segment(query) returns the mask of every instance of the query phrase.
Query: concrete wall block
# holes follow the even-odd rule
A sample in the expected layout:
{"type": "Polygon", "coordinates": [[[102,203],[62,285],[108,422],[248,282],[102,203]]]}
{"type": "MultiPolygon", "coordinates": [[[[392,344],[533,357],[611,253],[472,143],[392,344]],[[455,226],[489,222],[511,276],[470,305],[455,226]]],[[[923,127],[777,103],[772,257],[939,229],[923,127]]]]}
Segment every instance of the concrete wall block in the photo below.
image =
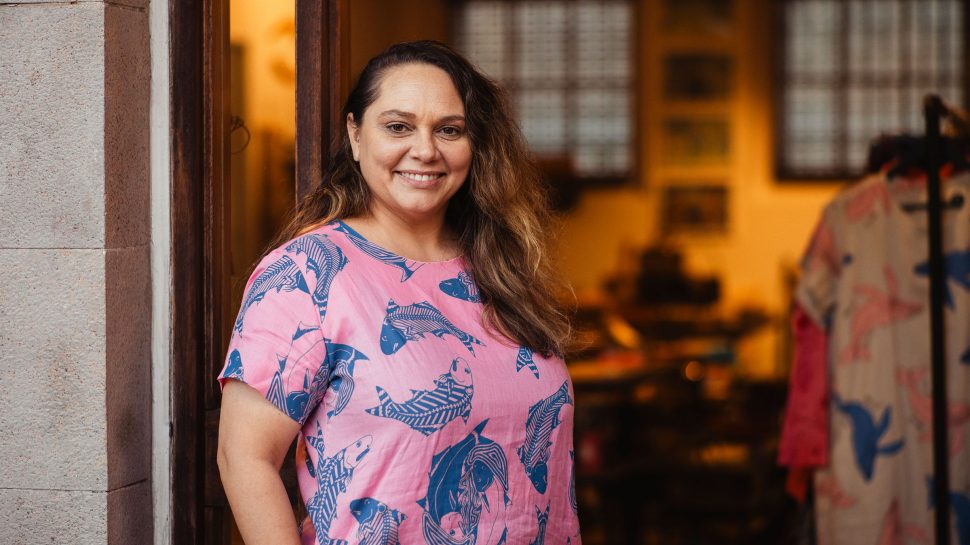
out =
{"type": "Polygon", "coordinates": [[[150,253],[148,245],[134,248],[107,250],[105,266],[106,354],[107,441],[108,489],[111,490],[150,478],[151,472],[151,303],[150,253]]]}
{"type": "Polygon", "coordinates": [[[104,5],[95,3],[68,4],[24,4],[0,6],[0,97],[0,248],[94,248],[104,246],[104,5]]]}
{"type": "Polygon", "coordinates": [[[111,545],[117,544],[122,545],[151,544],[153,540],[153,521],[151,481],[146,480],[136,484],[108,492],[107,509],[107,530],[108,536],[107,543],[111,545]]]}
{"type": "MultiPolygon", "coordinates": [[[[0,543],[7,545],[34,545],[44,543],[58,543],[77,545],[91,545],[108,543],[108,494],[104,492],[20,489],[0,489],[0,543]]],[[[128,543],[151,543],[150,539],[128,543]]]]}
{"type": "Polygon", "coordinates": [[[0,438],[0,488],[49,488],[71,490],[107,490],[105,403],[105,252],[101,250],[0,250],[0,334],[0,438]]]}
{"type": "Polygon", "coordinates": [[[105,248],[116,248],[148,244],[150,236],[149,122],[151,69],[148,10],[108,5],[105,9],[105,78],[104,85],[105,107],[105,133],[104,138],[105,174],[105,248]]]}

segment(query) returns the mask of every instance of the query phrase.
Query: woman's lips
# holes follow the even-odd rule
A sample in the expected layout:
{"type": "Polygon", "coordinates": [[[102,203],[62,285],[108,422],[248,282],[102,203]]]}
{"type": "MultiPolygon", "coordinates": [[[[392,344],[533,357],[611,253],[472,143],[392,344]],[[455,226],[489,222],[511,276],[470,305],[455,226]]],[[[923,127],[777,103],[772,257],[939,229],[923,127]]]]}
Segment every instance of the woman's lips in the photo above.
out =
{"type": "Polygon", "coordinates": [[[445,174],[438,172],[424,173],[401,171],[396,171],[395,173],[411,185],[419,187],[428,187],[434,185],[436,181],[443,177],[445,174]]]}

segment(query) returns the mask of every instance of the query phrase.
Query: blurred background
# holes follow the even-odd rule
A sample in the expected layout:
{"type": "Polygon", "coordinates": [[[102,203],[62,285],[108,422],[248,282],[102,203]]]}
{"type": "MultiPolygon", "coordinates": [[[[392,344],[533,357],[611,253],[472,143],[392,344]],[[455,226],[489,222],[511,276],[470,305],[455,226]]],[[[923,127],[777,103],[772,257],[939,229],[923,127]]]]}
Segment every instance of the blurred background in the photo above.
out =
{"type": "MultiPolygon", "coordinates": [[[[355,76],[370,57],[398,40],[433,39],[452,44],[509,90],[521,126],[549,181],[561,220],[554,256],[578,297],[577,323],[581,347],[567,359],[575,385],[577,486],[584,544],[801,543],[811,533],[806,510],[784,495],[785,472],[775,464],[790,363],[789,308],[799,260],[821,210],[844,184],[862,175],[870,142],[883,133],[922,132],[921,102],[924,93],[937,92],[953,104],[964,104],[965,3],[955,0],[521,0],[353,0],[350,7],[350,70],[355,76]]],[[[247,273],[291,208],[294,199],[295,71],[294,3],[269,0],[230,1],[232,146],[231,199],[233,297],[238,302],[247,273]]]]}

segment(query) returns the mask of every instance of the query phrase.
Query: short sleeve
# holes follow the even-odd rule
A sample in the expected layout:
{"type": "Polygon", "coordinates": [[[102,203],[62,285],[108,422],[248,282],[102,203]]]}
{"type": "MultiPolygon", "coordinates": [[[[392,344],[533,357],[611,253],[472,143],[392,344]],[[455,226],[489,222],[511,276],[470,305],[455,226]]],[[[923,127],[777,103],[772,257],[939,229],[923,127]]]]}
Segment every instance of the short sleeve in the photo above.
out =
{"type": "Polygon", "coordinates": [[[836,231],[833,220],[834,212],[831,205],[823,214],[812,236],[811,241],[802,259],[800,277],[795,293],[796,301],[808,316],[820,327],[828,329],[830,315],[836,303],[837,284],[841,269],[840,259],[835,235],[836,231]]]}
{"type": "Polygon", "coordinates": [[[311,295],[313,291],[304,267],[299,265],[298,256],[290,252],[276,250],[265,257],[258,265],[248,281],[239,312],[235,321],[224,368],[218,378],[222,386],[228,378],[242,381],[257,390],[270,402],[294,420],[303,424],[320,401],[329,383],[329,371],[327,351],[318,311],[311,295]]]}

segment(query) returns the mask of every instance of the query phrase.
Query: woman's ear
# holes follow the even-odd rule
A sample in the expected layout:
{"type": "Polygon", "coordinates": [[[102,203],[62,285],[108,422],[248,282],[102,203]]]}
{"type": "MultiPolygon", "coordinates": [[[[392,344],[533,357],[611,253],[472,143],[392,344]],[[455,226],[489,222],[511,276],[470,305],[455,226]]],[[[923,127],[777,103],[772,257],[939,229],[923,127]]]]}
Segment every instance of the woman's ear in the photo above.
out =
{"type": "Polygon", "coordinates": [[[346,121],[346,127],[352,150],[353,158],[355,161],[359,161],[359,127],[355,121],[352,113],[348,113],[346,121]]]}

